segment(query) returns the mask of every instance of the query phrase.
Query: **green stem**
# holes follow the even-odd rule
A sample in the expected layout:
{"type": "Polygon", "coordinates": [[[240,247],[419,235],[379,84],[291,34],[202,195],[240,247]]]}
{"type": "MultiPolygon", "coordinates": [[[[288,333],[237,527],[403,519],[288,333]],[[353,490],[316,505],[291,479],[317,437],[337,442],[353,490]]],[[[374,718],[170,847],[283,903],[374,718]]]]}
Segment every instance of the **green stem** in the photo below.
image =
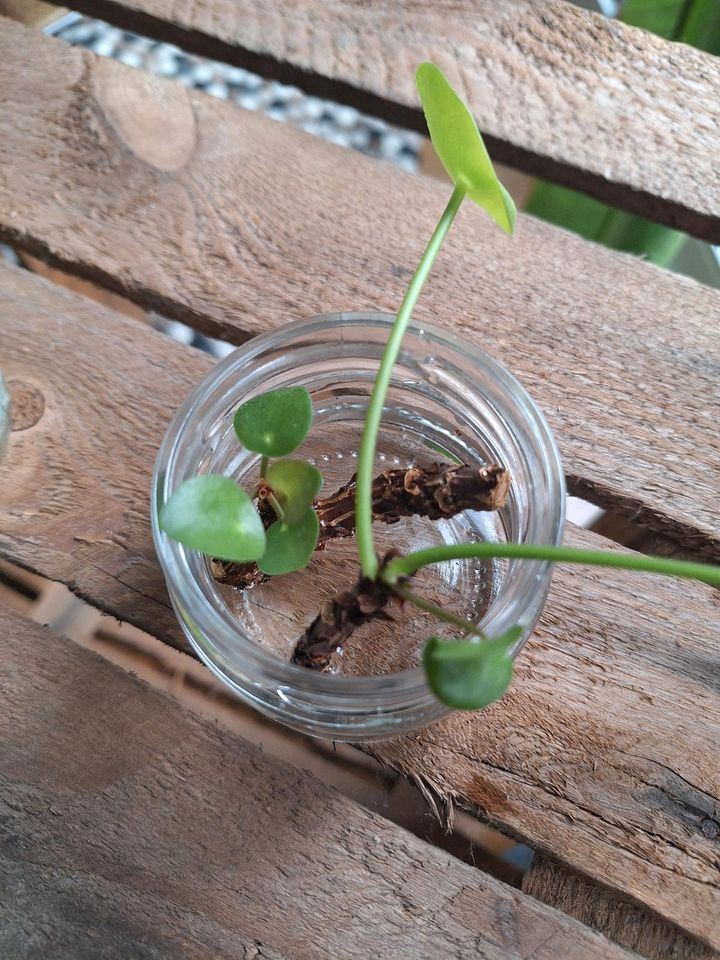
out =
{"type": "Polygon", "coordinates": [[[260,471],[260,475],[263,480],[266,476],[267,471],[269,463],[269,458],[266,454],[261,457],[260,471]]]}
{"type": "Polygon", "coordinates": [[[276,497],[271,491],[266,494],[267,499],[274,511],[277,517],[281,520],[283,520],[285,516],[285,512],[276,497]]]}
{"type": "Polygon", "coordinates": [[[356,507],[356,534],[360,562],[363,575],[370,578],[377,577],[379,566],[373,543],[372,524],[372,485],[377,438],[383,407],[393,368],[397,359],[403,337],[420,293],[439,250],[458,211],[466,192],[462,187],[456,186],[424,252],[406,292],[398,312],[384,351],[367,411],[357,464],[356,507]]]}
{"type": "Polygon", "coordinates": [[[678,560],[637,554],[526,544],[485,542],[454,545],[441,545],[414,552],[390,561],[383,571],[382,578],[386,583],[394,588],[397,580],[413,576],[420,569],[431,564],[460,559],[512,558],[571,563],[625,569],[698,580],[714,586],[720,586],[720,566],[678,560]]]}
{"type": "Polygon", "coordinates": [[[484,638],[484,635],[477,625],[429,601],[417,595],[398,584],[393,584],[393,593],[422,610],[426,611],[441,620],[458,627],[466,634],[470,633],[484,638]]]}

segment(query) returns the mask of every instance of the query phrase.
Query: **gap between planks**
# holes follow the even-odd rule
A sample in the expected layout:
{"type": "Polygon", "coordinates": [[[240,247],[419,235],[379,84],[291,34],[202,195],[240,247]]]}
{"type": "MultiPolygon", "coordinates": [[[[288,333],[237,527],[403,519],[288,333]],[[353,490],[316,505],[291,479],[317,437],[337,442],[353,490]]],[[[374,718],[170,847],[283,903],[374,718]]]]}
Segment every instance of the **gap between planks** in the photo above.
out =
{"type": "Polygon", "coordinates": [[[0,607],[46,626],[52,634],[63,635],[176,699],[183,707],[224,725],[227,729],[272,756],[308,772],[324,783],[433,845],[515,887],[520,887],[523,867],[502,857],[517,844],[463,811],[456,811],[452,831],[447,831],[442,822],[428,811],[427,799],[412,781],[347,744],[319,740],[282,726],[243,702],[199,661],[176,650],[130,624],[114,620],[77,598],[63,585],[29,573],[0,559],[0,607]]]}

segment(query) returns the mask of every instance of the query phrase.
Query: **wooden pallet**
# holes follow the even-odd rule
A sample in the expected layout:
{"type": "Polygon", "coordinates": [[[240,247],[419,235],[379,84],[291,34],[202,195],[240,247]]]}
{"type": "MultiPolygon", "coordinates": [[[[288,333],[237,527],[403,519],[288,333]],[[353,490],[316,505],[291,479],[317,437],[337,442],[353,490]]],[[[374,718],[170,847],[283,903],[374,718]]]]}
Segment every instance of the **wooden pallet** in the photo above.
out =
{"type": "MultiPolygon", "coordinates": [[[[5,806],[0,874],[6,887],[0,954],[10,956],[529,957],[707,957],[720,949],[718,594],[708,587],[584,570],[561,570],[509,695],[479,716],[457,715],[417,735],[373,745],[374,756],[422,784],[442,808],[454,804],[541,851],[522,892],[465,864],[196,716],[82,649],[9,612],[0,621],[3,657],[0,768],[5,806]]],[[[0,20],[0,238],[49,263],[205,331],[237,341],[291,319],[342,308],[391,308],[447,195],[443,185],[334,148],[281,125],[0,20]]],[[[410,66],[430,52],[463,85],[500,156],[709,239],[719,239],[718,124],[720,67],[715,59],[559,3],[387,4],[271,4],[103,0],[90,6],[109,20],[304,83],[415,125],[410,66]],[[610,74],[612,95],[597,94],[610,74]]],[[[720,465],[717,322],[720,294],[522,216],[512,243],[476,216],[462,215],[418,315],[451,317],[460,333],[491,347],[541,402],[559,439],[571,490],[635,519],[674,550],[717,560],[720,555],[720,465]]],[[[19,269],[1,265],[2,365],[15,400],[14,432],[0,475],[0,551],[9,560],[70,587],[93,605],[183,649],[149,539],[147,494],[153,457],[170,415],[213,361],[126,317],[19,269]]],[[[569,529],[568,543],[602,544],[598,534],[569,529]]]]}

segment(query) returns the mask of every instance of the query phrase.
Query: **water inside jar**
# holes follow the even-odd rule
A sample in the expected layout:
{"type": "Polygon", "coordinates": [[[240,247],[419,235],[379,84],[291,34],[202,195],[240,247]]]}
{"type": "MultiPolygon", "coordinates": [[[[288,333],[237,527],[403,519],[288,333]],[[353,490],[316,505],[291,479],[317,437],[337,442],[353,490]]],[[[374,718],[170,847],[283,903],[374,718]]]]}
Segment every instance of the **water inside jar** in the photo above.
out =
{"type": "MultiPolygon", "coordinates": [[[[316,551],[307,568],[245,590],[216,584],[218,600],[226,605],[252,639],[284,660],[290,659],[297,640],[329,599],[352,586],[360,573],[355,536],[330,540],[323,550],[316,551]]],[[[376,676],[413,668],[420,663],[423,645],[430,636],[459,637],[459,630],[408,603],[401,605],[393,601],[387,606],[393,622],[375,620],[357,629],[345,642],[344,649],[333,657],[332,672],[360,676],[376,676]]],[[[378,440],[375,475],[386,469],[462,460],[481,464],[493,458],[480,449],[471,450],[416,414],[409,418],[402,410],[386,415],[378,440]]],[[[412,581],[413,592],[469,620],[479,622],[500,588],[505,566],[503,561],[454,561],[422,570],[412,581]]],[[[324,478],[323,497],[349,481],[355,472],[365,406],[348,402],[335,403],[316,414],[312,432],[294,456],[305,458],[320,468],[324,478]]],[[[467,512],[448,520],[436,521],[412,516],[390,525],[375,521],[374,536],[379,556],[392,549],[403,553],[437,544],[507,539],[500,514],[467,512]]],[[[258,479],[259,458],[237,449],[237,442],[225,433],[212,458],[214,472],[220,466],[250,491],[258,479]]]]}

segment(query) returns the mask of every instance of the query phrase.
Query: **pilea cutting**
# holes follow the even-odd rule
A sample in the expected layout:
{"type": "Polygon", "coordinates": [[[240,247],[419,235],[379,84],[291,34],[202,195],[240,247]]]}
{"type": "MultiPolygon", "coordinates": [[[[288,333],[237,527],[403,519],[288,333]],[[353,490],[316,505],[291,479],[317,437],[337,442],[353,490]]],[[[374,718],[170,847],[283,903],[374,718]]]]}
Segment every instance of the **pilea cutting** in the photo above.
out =
{"type": "Polygon", "coordinates": [[[507,558],[605,566],[689,578],[720,586],[720,567],[643,555],[504,542],[480,542],[439,545],[401,555],[378,556],[373,537],[373,522],[393,523],[412,514],[434,521],[468,510],[498,510],[504,505],[512,480],[507,470],[497,463],[478,468],[460,464],[437,463],[375,473],[377,439],[389,384],[413,310],[437,255],[465,197],[472,199],[509,235],[515,224],[515,205],[497,177],[471,113],[436,66],[426,62],[417,69],[417,85],[433,146],[455,186],[407,289],[390,332],[367,409],[355,476],[336,492],[319,500],[323,479],[314,464],[290,457],[311,430],[313,411],[310,393],[300,385],[271,391],[249,399],[235,412],[234,427],[240,444],[260,457],[259,477],[252,491],[244,490],[228,476],[203,474],[186,481],[161,510],[160,527],[171,537],[210,556],[214,578],[246,590],[268,578],[298,571],[309,563],[316,549],[336,537],[356,536],[360,567],[356,583],[325,606],[297,642],[292,661],[309,669],[324,670],[353,630],[365,622],[390,616],[386,608],[391,599],[413,605],[457,629],[458,639],[429,638],[423,650],[423,665],[430,688],[438,699],[456,709],[478,709],[500,698],[512,680],[512,649],[523,631],[519,624],[498,637],[487,638],[476,624],[412,591],[412,579],[423,567],[455,560],[507,558]]]}

